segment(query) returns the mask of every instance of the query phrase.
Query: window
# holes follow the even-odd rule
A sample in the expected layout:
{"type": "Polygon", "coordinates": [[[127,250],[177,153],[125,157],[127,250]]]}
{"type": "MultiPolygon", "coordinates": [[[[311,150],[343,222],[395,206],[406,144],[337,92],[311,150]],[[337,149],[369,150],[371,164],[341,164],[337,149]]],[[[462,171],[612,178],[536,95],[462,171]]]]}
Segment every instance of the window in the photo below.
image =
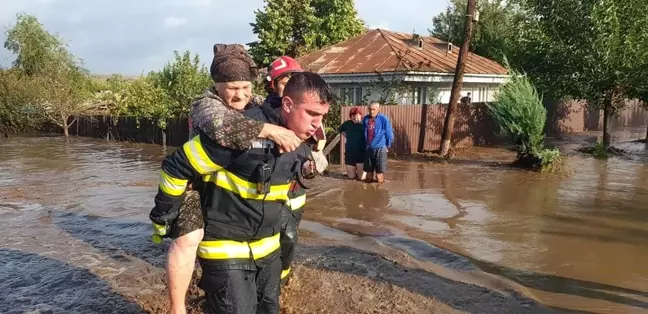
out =
{"type": "Polygon", "coordinates": [[[339,89],[339,96],[343,104],[359,104],[363,102],[363,100],[362,87],[343,87],[339,89]]]}
{"type": "Polygon", "coordinates": [[[404,97],[402,97],[402,104],[423,104],[425,99],[424,96],[425,92],[425,88],[421,87],[412,87],[410,90],[405,93],[404,97]]]}

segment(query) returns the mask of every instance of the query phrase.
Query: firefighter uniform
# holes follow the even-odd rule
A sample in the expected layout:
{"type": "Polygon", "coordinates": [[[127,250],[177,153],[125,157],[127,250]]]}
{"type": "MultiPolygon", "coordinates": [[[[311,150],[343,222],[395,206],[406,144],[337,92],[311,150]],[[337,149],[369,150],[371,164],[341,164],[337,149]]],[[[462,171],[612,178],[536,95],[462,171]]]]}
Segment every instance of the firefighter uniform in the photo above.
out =
{"type": "MultiPolygon", "coordinates": [[[[304,144],[294,152],[279,154],[272,141],[260,139],[246,151],[234,150],[218,145],[202,132],[164,160],[161,174],[162,178],[156,200],[156,206],[151,212],[150,217],[156,227],[162,230],[172,225],[184,195],[184,191],[188,180],[201,182],[199,188],[205,222],[205,236],[198,249],[198,257],[204,272],[198,286],[206,292],[208,308],[219,313],[279,313],[280,278],[282,271],[281,245],[282,215],[289,208],[302,208],[306,196],[297,194],[290,190],[309,148],[304,144]]],[[[267,106],[263,106],[245,111],[246,116],[269,123],[283,124],[278,111],[267,106]]]]}
{"type": "Polygon", "coordinates": [[[306,190],[299,185],[296,181],[292,181],[289,193],[289,201],[282,212],[282,229],[280,237],[282,266],[281,279],[282,284],[286,283],[288,278],[291,273],[291,264],[294,257],[294,252],[298,239],[298,227],[303,214],[303,209],[306,202],[306,190]]]}

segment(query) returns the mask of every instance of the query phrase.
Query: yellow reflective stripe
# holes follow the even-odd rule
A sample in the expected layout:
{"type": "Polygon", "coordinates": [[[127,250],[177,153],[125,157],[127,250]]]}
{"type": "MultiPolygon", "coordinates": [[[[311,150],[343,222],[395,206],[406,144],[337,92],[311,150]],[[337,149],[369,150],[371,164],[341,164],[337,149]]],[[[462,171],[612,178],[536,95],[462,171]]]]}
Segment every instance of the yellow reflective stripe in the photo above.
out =
{"type": "Polygon", "coordinates": [[[251,252],[254,259],[259,259],[267,256],[280,248],[280,233],[264,238],[260,240],[252,242],[241,242],[229,240],[220,240],[202,241],[198,248],[198,256],[205,259],[222,259],[245,258],[249,258],[251,252]]]}
{"type": "Polygon", "coordinates": [[[244,180],[236,175],[226,170],[222,170],[214,174],[203,176],[203,180],[213,182],[218,186],[239,195],[244,199],[265,200],[271,201],[280,200],[286,200],[288,199],[287,195],[290,189],[290,183],[283,184],[271,185],[268,194],[258,194],[257,185],[258,184],[244,180]]]}
{"type": "Polygon", "coordinates": [[[195,137],[183,145],[183,149],[191,165],[196,171],[202,175],[217,171],[223,168],[222,166],[216,164],[210,160],[205,151],[202,145],[200,140],[200,136],[195,136],[195,137]]]}
{"type": "Polygon", "coordinates": [[[287,277],[291,270],[291,267],[287,268],[289,269],[282,270],[280,277],[280,279],[285,279],[283,278],[287,277]]]}
{"type": "Polygon", "coordinates": [[[297,210],[304,206],[306,202],[306,194],[303,195],[295,198],[289,199],[287,200],[286,205],[293,210],[297,210]]]}
{"type": "Polygon", "coordinates": [[[166,235],[167,231],[167,229],[165,225],[161,225],[154,223],[152,223],[154,231],[154,234],[161,235],[166,235]]]}
{"type": "Polygon", "coordinates": [[[161,170],[160,175],[160,181],[159,186],[162,191],[167,194],[173,196],[179,196],[185,191],[188,180],[184,180],[175,178],[166,173],[164,170],[161,170]]]}

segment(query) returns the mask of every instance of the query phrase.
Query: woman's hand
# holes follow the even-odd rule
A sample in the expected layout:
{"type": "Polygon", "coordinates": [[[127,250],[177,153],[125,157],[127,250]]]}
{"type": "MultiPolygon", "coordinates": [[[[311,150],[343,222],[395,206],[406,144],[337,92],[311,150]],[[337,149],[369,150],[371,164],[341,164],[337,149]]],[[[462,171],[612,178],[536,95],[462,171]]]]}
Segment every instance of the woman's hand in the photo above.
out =
{"type": "Polygon", "coordinates": [[[265,124],[259,137],[267,138],[273,141],[280,146],[280,152],[291,152],[297,149],[301,145],[302,141],[300,138],[298,138],[294,132],[288,129],[275,125],[269,124],[265,124]]]}

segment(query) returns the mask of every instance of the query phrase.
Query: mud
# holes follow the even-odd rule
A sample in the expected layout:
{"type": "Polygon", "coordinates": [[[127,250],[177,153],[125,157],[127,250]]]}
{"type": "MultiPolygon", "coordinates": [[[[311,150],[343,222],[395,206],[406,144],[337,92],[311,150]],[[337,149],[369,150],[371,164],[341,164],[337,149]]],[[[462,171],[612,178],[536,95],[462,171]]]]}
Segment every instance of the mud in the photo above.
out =
{"type": "MultiPolygon", "coordinates": [[[[294,276],[282,294],[282,313],[557,313],[582,311],[592,313],[648,313],[648,233],[648,165],[648,152],[644,143],[626,142],[615,144],[630,154],[602,161],[583,156],[574,149],[567,149],[566,163],[575,171],[569,176],[546,175],[500,166],[516,154],[507,149],[480,148],[471,152],[458,150],[451,161],[394,160],[390,163],[386,183],[381,186],[344,180],[342,170],[333,165],[329,176],[318,178],[309,198],[301,231],[294,276]]],[[[166,313],[167,304],[163,268],[167,245],[154,245],[149,241],[150,227],[147,216],[153,202],[160,163],[165,153],[158,146],[118,143],[85,138],[35,137],[17,137],[0,140],[0,225],[4,241],[0,243],[0,313],[166,313]]],[[[201,313],[201,292],[193,285],[188,299],[192,313],[201,313]]],[[[589,136],[558,140],[562,150],[590,141],[589,136]]]]}

